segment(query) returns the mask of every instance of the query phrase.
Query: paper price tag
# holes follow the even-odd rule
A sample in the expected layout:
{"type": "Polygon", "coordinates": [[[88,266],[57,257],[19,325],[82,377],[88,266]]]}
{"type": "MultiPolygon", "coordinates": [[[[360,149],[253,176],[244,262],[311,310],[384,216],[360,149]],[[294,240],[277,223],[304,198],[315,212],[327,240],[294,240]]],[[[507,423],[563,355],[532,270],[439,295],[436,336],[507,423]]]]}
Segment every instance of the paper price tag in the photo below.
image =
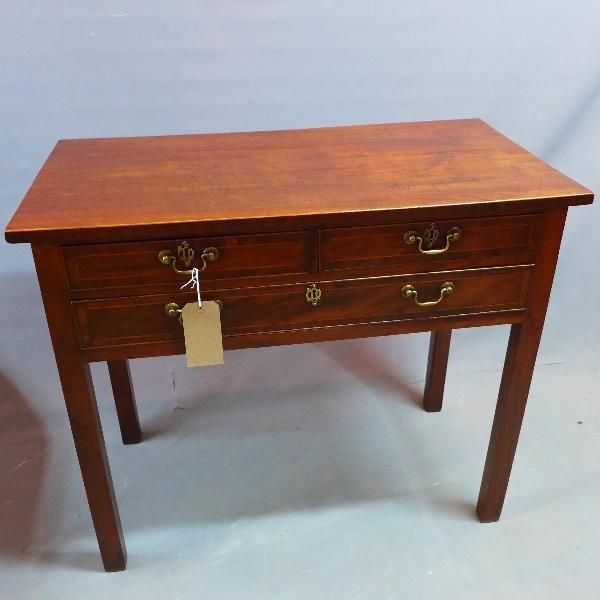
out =
{"type": "Polygon", "coordinates": [[[224,364],[219,304],[214,301],[203,301],[201,308],[195,303],[187,303],[182,310],[182,317],[186,351],[187,365],[188,367],[224,364]]]}

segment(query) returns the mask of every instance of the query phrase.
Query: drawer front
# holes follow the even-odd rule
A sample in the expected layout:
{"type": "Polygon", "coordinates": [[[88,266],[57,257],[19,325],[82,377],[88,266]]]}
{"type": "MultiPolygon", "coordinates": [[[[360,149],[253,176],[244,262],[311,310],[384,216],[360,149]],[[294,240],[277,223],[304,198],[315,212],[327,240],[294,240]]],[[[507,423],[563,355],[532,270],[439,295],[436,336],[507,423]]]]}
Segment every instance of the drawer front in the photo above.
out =
{"type": "Polygon", "coordinates": [[[541,215],[522,215],[517,216],[426,222],[331,229],[321,230],[320,235],[320,270],[325,271],[372,267],[402,266],[405,272],[429,271],[434,264],[436,269],[475,267],[530,263],[534,260],[541,223],[541,215]],[[458,232],[458,239],[447,237],[458,232]]]}
{"type": "Polygon", "coordinates": [[[188,270],[195,266],[201,268],[203,263],[201,258],[204,248],[217,248],[218,256],[214,262],[207,262],[207,266],[202,275],[203,280],[287,274],[301,274],[307,272],[307,232],[289,232],[287,233],[227,236],[209,238],[190,238],[186,240],[167,240],[135,243],[109,244],[63,247],[63,253],[70,286],[72,290],[164,284],[172,283],[181,285],[190,278],[183,275],[177,274],[169,264],[161,264],[157,255],[164,250],[170,251],[174,257],[179,256],[175,264],[179,270],[188,270]],[[191,259],[186,266],[185,261],[186,257],[191,259]],[[192,259],[190,249],[195,253],[192,259]]]}
{"type": "MultiPolygon", "coordinates": [[[[314,306],[307,301],[308,285],[300,284],[213,291],[205,294],[205,299],[219,299],[224,303],[221,315],[223,336],[359,323],[370,323],[449,315],[517,309],[524,307],[531,269],[527,267],[502,268],[438,273],[415,276],[394,276],[315,282],[316,288],[309,292],[309,297],[317,302],[314,306]],[[454,286],[450,294],[444,295],[441,290],[448,281],[454,286]],[[431,302],[441,298],[440,303],[421,307],[414,301],[431,302]],[[405,292],[407,285],[413,286],[414,294],[405,292]]],[[[85,348],[179,340],[183,335],[179,319],[166,317],[163,306],[174,301],[181,306],[194,300],[194,294],[178,293],[111,299],[76,301],[72,303],[80,334],[81,345],[85,348]]]]}

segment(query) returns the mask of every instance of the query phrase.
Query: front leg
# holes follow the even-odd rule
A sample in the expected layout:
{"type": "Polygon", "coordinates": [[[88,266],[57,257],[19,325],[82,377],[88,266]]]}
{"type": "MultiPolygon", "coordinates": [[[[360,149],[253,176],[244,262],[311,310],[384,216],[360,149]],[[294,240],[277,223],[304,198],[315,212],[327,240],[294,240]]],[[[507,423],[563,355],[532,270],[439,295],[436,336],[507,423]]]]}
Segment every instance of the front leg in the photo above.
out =
{"type": "Polygon", "coordinates": [[[496,522],[501,514],[525,409],[542,331],[566,215],[566,209],[552,209],[545,214],[539,244],[527,302],[527,315],[523,323],[512,325],[499,393],[477,507],[477,513],[481,522],[496,522]]]}
{"type": "Polygon", "coordinates": [[[55,245],[33,245],[32,249],[63,393],[87,497],[105,571],[118,571],[126,568],[126,552],[100,420],[88,365],[83,358],[71,308],[68,284],[60,247],[55,245]]]}
{"type": "Polygon", "coordinates": [[[71,358],[56,356],[63,392],[81,472],[103,564],[106,571],[117,571],[124,570],[126,565],[126,550],[109,466],[106,454],[104,439],[88,365],[71,358]]]}
{"type": "Polygon", "coordinates": [[[503,373],[484,471],[477,508],[477,513],[481,522],[491,522],[499,520],[506,492],[524,414],[534,367],[540,336],[529,323],[512,325],[503,373]]]}

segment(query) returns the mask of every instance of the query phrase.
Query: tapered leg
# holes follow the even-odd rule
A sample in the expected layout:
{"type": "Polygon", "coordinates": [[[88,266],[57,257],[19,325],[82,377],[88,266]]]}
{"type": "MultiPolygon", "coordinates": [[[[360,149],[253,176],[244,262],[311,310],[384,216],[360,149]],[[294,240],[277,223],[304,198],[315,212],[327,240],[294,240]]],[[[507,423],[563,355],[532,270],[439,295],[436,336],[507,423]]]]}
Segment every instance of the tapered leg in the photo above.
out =
{"type": "Polygon", "coordinates": [[[512,325],[508,346],[486,462],[477,507],[478,516],[483,523],[499,520],[505,496],[523,418],[541,334],[530,323],[512,325]]]}
{"type": "Polygon", "coordinates": [[[107,361],[109,374],[115,401],[120,428],[122,440],[124,444],[133,444],[141,442],[141,432],[129,367],[128,361],[124,360],[116,360],[114,361],[107,361]]]}
{"type": "Polygon", "coordinates": [[[61,249],[56,245],[33,245],[32,249],[51,338],[72,433],[103,564],[106,571],[118,571],[126,568],[126,552],[99,416],[88,365],[85,361],[81,350],[70,301],[68,280],[65,272],[61,249]]]}
{"type": "Polygon", "coordinates": [[[525,409],[546,312],[566,215],[566,209],[552,209],[544,215],[535,268],[532,274],[527,301],[527,313],[524,322],[512,325],[498,398],[477,506],[477,513],[481,522],[496,522],[501,514],[525,409]]]}
{"type": "Polygon", "coordinates": [[[439,412],[442,407],[443,397],[452,330],[446,330],[444,331],[433,331],[431,334],[423,403],[424,410],[428,412],[439,412]]]}
{"type": "Polygon", "coordinates": [[[126,568],[126,553],[119,514],[115,498],[111,475],[106,453],[103,435],[88,365],[72,360],[61,359],[58,363],[60,377],[72,432],[87,497],[105,571],[118,571],[126,568]]]}

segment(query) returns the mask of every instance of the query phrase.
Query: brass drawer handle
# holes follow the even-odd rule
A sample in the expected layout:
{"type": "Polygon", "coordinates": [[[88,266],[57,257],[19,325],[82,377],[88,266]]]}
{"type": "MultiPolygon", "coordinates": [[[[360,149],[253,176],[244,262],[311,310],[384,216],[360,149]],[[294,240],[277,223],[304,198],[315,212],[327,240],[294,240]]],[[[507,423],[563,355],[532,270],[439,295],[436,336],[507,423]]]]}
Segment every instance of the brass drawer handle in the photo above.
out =
{"type": "Polygon", "coordinates": [[[423,302],[418,300],[418,292],[414,285],[410,284],[405,285],[401,290],[401,295],[405,298],[413,298],[415,303],[419,306],[428,307],[439,304],[444,298],[452,293],[455,287],[454,282],[444,282],[440,289],[440,297],[436,300],[423,302]]]}
{"type": "MultiPolygon", "coordinates": [[[[158,259],[161,264],[170,265],[176,273],[184,275],[191,275],[193,270],[181,270],[177,268],[176,264],[178,260],[182,260],[187,268],[195,257],[195,251],[187,241],[183,241],[177,248],[177,256],[175,256],[171,250],[161,250],[158,254],[158,259]]],[[[207,267],[209,262],[213,262],[217,260],[220,254],[217,248],[212,246],[204,248],[200,256],[204,266],[198,270],[203,272],[207,267]]]]}
{"type": "MultiPolygon", "coordinates": [[[[172,302],[164,305],[164,311],[167,316],[173,318],[177,317],[182,324],[182,310],[177,303],[172,302]]],[[[223,310],[223,302],[218,299],[214,300],[218,305],[220,310],[223,310]]]]}
{"type": "Polygon", "coordinates": [[[434,249],[430,248],[437,240],[440,234],[439,230],[433,222],[425,230],[422,236],[418,236],[416,231],[409,231],[404,236],[404,240],[407,245],[414,245],[418,240],[418,249],[420,253],[430,255],[442,254],[448,250],[451,242],[457,241],[460,237],[462,233],[460,227],[451,227],[446,234],[446,244],[444,248],[434,249]],[[430,249],[423,249],[423,244],[430,249]]]}

